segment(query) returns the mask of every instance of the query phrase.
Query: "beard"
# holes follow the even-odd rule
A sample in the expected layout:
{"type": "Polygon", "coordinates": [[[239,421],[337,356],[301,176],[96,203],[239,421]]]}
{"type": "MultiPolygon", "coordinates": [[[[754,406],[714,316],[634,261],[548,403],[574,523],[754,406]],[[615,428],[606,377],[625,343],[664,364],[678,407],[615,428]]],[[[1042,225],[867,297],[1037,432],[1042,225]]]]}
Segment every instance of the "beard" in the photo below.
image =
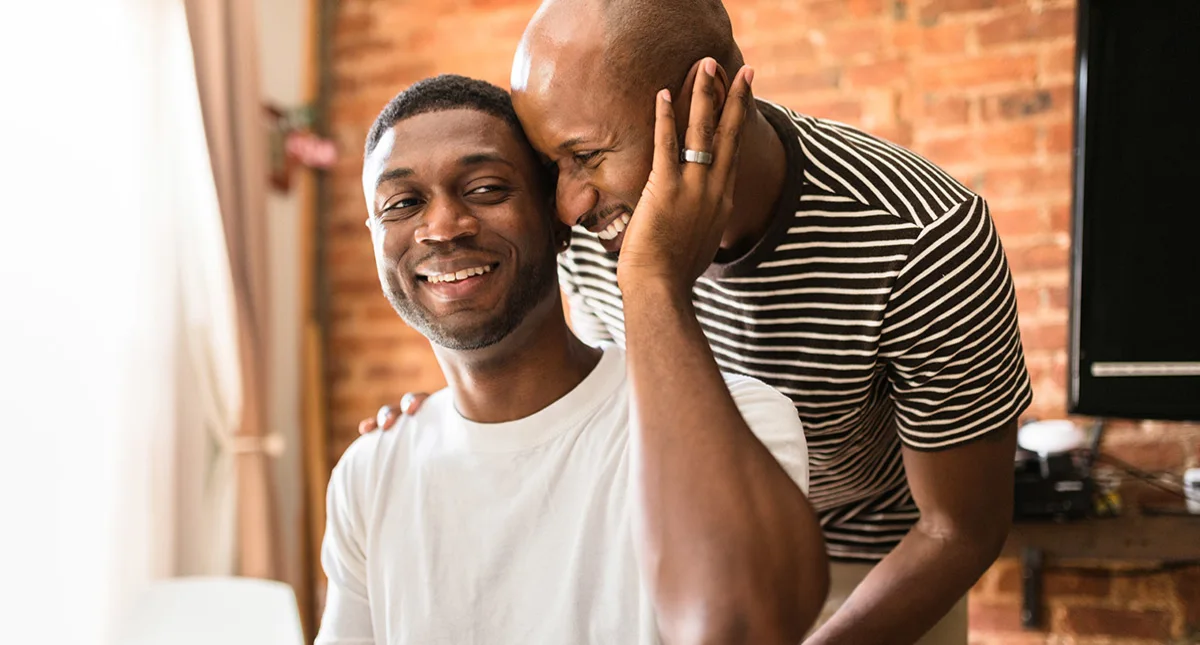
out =
{"type": "Polygon", "coordinates": [[[557,268],[553,249],[548,249],[545,257],[519,266],[510,292],[498,309],[481,319],[470,323],[455,324],[452,316],[438,316],[407,295],[401,285],[401,279],[393,264],[382,272],[384,295],[403,320],[433,343],[448,349],[462,351],[482,349],[498,343],[512,333],[535,307],[557,287],[557,268]]]}

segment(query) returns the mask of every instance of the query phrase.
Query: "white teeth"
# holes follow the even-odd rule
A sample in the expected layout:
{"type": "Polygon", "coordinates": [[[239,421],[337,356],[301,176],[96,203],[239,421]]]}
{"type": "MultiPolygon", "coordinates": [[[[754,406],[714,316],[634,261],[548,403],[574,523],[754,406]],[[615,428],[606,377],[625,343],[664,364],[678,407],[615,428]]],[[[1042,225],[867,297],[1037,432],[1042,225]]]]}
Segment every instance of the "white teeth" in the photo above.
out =
{"type": "Polygon", "coordinates": [[[630,215],[626,213],[622,215],[611,223],[603,230],[597,233],[598,237],[603,240],[611,240],[616,238],[621,232],[625,230],[630,220],[630,215]]]}
{"type": "Polygon", "coordinates": [[[427,281],[431,283],[455,282],[473,276],[489,273],[493,268],[489,265],[474,267],[451,273],[427,276],[427,281]]]}

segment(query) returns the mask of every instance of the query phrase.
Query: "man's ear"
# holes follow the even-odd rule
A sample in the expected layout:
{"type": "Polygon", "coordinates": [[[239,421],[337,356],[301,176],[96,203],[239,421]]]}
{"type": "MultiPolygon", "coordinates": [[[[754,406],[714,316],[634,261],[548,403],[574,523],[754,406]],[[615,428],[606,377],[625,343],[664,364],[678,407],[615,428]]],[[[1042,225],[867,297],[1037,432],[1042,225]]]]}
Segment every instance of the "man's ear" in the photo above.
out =
{"type": "MultiPolygon", "coordinates": [[[[700,70],[700,66],[704,59],[695,62],[688,72],[678,96],[672,97],[675,110],[677,133],[681,142],[686,132],[690,114],[692,95],[697,76],[700,70]]],[[[716,100],[715,121],[719,122],[728,93],[730,81],[722,65],[717,63],[713,86],[716,100]]]]}

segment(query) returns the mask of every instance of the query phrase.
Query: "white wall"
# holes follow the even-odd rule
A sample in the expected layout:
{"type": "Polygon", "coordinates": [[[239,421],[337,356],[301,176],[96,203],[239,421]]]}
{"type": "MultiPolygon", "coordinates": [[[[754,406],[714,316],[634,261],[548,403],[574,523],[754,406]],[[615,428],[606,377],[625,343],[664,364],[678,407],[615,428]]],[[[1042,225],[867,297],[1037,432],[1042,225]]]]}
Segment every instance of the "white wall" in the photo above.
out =
{"type": "MultiPolygon", "coordinates": [[[[278,461],[277,477],[281,491],[281,529],[285,552],[285,580],[296,585],[307,573],[301,566],[301,540],[307,529],[303,522],[301,390],[302,382],[301,325],[302,321],[301,264],[309,259],[301,257],[301,196],[294,188],[290,193],[271,192],[268,205],[270,244],[270,319],[269,348],[271,379],[268,414],[275,429],[286,438],[286,451],[278,461]]],[[[260,35],[261,82],[266,101],[285,109],[303,104],[308,65],[311,3],[307,0],[257,0],[260,35]]]]}

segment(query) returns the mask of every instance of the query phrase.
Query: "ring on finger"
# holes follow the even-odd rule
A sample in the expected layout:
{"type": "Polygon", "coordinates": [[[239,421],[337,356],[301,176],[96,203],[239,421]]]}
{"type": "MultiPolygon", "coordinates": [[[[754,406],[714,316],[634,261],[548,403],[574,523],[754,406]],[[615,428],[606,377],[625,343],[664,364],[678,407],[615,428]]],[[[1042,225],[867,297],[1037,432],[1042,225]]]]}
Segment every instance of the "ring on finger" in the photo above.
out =
{"type": "Polygon", "coordinates": [[[713,162],[713,156],[710,152],[691,149],[683,149],[682,162],[687,163],[695,163],[703,165],[711,165],[713,162]]]}
{"type": "Polygon", "coordinates": [[[378,410],[376,420],[378,426],[381,427],[385,424],[387,418],[392,415],[392,411],[390,406],[384,405],[378,410]]]}

